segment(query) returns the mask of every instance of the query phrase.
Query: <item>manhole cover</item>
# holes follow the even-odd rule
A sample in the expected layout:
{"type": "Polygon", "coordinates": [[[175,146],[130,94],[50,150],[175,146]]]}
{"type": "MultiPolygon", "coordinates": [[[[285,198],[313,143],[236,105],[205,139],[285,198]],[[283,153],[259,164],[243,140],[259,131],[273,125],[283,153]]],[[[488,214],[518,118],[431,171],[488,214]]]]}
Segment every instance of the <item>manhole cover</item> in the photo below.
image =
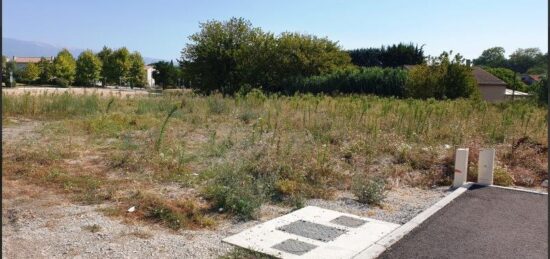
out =
{"type": "Polygon", "coordinates": [[[366,220],[359,219],[347,216],[340,216],[330,221],[332,223],[348,227],[358,228],[357,227],[361,226],[367,222],[366,220]]]}
{"type": "Polygon", "coordinates": [[[316,245],[311,244],[304,242],[292,239],[288,239],[271,247],[288,253],[299,255],[302,255],[308,252],[317,247],[316,245]]]}

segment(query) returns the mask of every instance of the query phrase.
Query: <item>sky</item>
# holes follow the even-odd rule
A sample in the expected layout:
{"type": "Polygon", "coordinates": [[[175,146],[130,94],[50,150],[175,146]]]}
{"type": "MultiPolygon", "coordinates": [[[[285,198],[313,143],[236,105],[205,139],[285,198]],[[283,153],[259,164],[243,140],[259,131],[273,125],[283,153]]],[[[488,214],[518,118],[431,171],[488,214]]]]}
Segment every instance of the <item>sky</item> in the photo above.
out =
{"type": "Polygon", "coordinates": [[[444,51],[460,52],[465,58],[477,58],[484,49],[496,46],[504,47],[508,56],[517,48],[537,47],[546,53],[548,46],[548,0],[385,0],[279,0],[275,1],[253,0],[207,0],[201,1],[177,0],[2,0],[2,37],[48,43],[62,47],[99,50],[104,45],[114,48],[125,46],[132,50],[137,50],[144,56],[169,60],[179,58],[181,49],[189,42],[188,37],[199,30],[199,23],[211,20],[226,20],[232,17],[242,17],[249,20],[255,26],[277,34],[286,31],[307,33],[337,41],[345,49],[375,47],[402,42],[412,42],[423,46],[428,55],[437,55],[444,51]]]}

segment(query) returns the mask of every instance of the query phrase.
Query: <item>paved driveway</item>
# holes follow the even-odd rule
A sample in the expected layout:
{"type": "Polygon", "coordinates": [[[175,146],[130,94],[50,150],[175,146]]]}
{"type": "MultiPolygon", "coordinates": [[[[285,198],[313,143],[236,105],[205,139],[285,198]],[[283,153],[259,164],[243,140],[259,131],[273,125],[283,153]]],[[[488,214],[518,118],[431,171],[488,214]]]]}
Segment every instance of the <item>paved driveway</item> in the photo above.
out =
{"type": "Polygon", "coordinates": [[[483,187],[474,185],[466,192],[439,211],[383,253],[379,258],[548,258],[548,195],[538,194],[493,187],[483,187]]]}

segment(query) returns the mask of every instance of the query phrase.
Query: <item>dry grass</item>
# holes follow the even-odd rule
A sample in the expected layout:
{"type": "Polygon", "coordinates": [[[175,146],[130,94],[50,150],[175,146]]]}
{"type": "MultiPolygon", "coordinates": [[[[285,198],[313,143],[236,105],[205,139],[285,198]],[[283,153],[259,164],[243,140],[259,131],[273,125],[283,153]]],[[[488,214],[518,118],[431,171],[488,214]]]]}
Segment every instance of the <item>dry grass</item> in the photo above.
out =
{"type": "Polygon", "coordinates": [[[47,187],[67,195],[77,202],[114,204],[105,213],[131,220],[143,220],[159,223],[173,229],[214,226],[218,211],[231,212],[243,218],[251,218],[261,203],[274,202],[298,207],[305,198],[330,198],[337,190],[350,190],[353,175],[385,177],[388,188],[404,185],[427,187],[451,183],[454,149],[458,147],[469,147],[473,166],[480,147],[496,147],[498,156],[497,165],[513,178],[513,183],[527,186],[539,183],[547,176],[545,166],[547,154],[545,110],[530,103],[519,102],[495,105],[464,100],[446,101],[403,100],[365,96],[344,96],[338,97],[303,95],[290,97],[268,96],[253,91],[247,96],[228,98],[216,95],[203,97],[187,93],[157,97],[105,98],[98,95],[3,95],[3,117],[37,119],[48,122],[44,128],[38,129],[41,137],[34,141],[19,141],[5,144],[3,156],[4,177],[47,187]],[[175,196],[159,192],[162,187],[174,184],[187,191],[175,196]],[[125,212],[131,206],[138,207],[135,213],[125,212]]]}

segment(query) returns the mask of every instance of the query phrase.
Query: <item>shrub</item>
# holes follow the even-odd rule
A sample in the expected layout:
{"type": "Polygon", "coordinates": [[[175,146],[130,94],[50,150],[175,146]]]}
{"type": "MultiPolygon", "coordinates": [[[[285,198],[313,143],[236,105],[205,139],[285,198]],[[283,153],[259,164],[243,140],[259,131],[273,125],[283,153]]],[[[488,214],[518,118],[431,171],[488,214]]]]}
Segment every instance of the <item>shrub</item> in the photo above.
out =
{"type": "Polygon", "coordinates": [[[433,58],[430,65],[424,64],[416,66],[409,71],[406,87],[406,96],[414,98],[429,99],[427,98],[445,99],[449,99],[475,97],[479,92],[470,67],[462,64],[464,60],[458,53],[451,61],[450,56],[451,53],[444,52],[437,58],[433,58]]]}
{"type": "Polygon", "coordinates": [[[375,205],[380,205],[386,196],[385,190],[386,186],[386,180],[380,177],[366,177],[363,175],[356,175],[353,179],[352,187],[352,191],[357,198],[359,202],[364,203],[375,205]]]}
{"type": "Polygon", "coordinates": [[[373,67],[367,68],[350,68],[337,71],[333,73],[305,78],[296,78],[288,84],[284,91],[290,94],[297,92],[306,93],[331,93],[335,92],[344,93],[361,93],[374,94],[384,96],[395,96],[399,97],[403,96],[406,79],[406,72],[400,69],[373,67]]]}
{"type": "Polygon", "coordinates": [[[67,79],[61,78],[56,78],[55,80],[55,84],[60,87],[68,87],[69,85],[69,81],[65,80],[67,79]]]}
{"type": "Polygon", "coordinates": [[[239,165],[237,166],[224,164],[213,167],[207,173],[211,178],[207,184],[203,192],[206,197],[214,202],[216,208],[222,211],[227,211],[236,215],[243,220],[254,218],[256,210],[260,207],[266,196],[261,187],[261,181],[258,181],[251,173],[252,168],[248,165],[239,165]]]}
{"type": "Polygon", "coordinates": [[[514,181],[513,177],[509,174],[505,168],[500,167],[496,167],[494,170],[494,177],[493,181],[495,185],[505,186],[509,186],[513,184],[515,182],[514,181]]]}

